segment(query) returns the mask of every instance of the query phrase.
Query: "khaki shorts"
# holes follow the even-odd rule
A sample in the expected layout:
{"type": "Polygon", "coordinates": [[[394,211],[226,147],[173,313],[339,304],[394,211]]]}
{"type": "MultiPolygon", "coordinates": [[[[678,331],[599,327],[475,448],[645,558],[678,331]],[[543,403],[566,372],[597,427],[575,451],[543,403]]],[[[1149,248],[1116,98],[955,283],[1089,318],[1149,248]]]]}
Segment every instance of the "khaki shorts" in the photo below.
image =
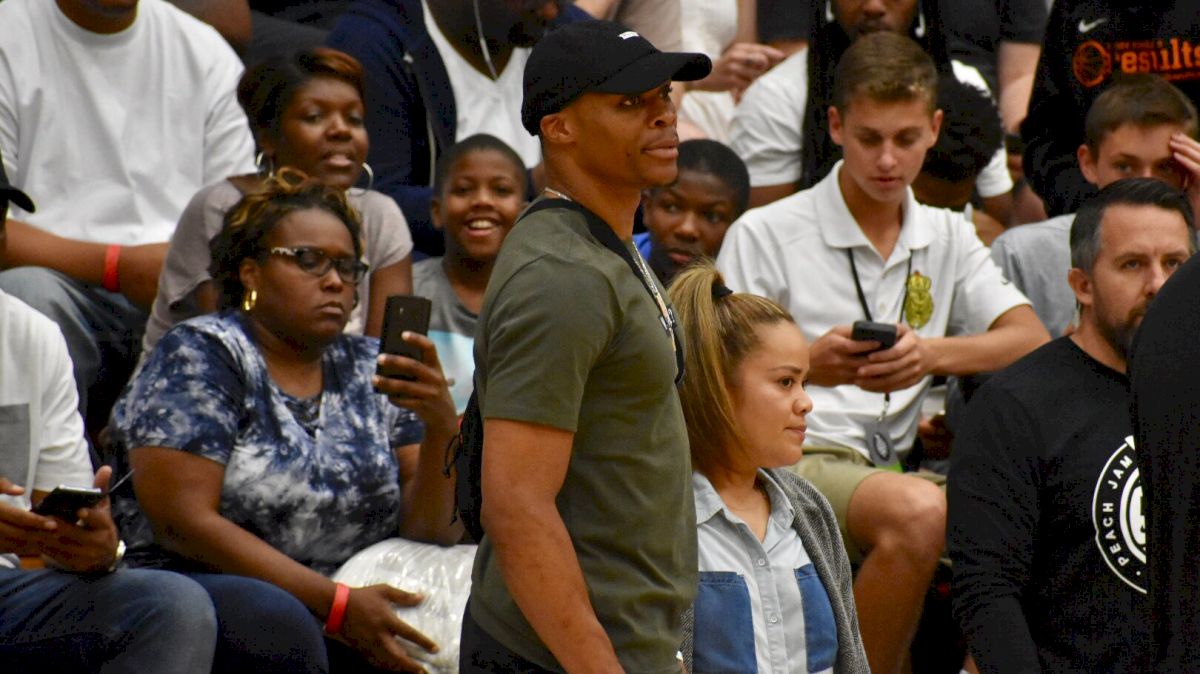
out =
{"type": "MultiPolygon", "coordinates": [[[[791,471],[808,480],[821,492],[830,503],[837,519],[845,547],[852,564],[858,565],[866,555],[852,540],[847,529],[849,504],[854,493],[865,479],[877,473],[897,474],[896,471],[875,467],[869,460],[856,450],[842,447],[806,447],[801,461],[790,467],[791,471]]],[[[937,485],[945,492],[947,476],[924,470],[905,474],[924,479],[937,485]]]]}

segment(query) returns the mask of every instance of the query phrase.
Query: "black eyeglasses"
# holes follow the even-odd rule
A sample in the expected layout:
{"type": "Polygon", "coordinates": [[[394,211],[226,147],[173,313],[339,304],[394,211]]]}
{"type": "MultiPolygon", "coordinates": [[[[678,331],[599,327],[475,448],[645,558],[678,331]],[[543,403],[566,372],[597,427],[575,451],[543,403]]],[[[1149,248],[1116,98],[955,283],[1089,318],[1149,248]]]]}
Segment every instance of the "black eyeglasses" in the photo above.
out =
{"type": "Polygon", "coordinates": [[[369,266],[354,257],[331,257],[320,249],[309,247],[275,247],[266,251],[272,255],[278,255],[290,258],[301,270],[314,276],[321,277],[328,273],[331,268],[335,269],[339,277],[346,283],[358,283],[367,273],[369,266]]]}

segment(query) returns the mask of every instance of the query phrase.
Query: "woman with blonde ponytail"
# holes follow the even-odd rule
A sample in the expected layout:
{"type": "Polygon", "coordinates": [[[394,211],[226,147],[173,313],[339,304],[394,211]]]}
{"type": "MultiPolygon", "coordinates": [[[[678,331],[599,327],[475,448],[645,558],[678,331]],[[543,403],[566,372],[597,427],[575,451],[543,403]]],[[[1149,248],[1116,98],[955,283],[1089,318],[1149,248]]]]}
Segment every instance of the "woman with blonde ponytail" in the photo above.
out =
{"type": "Polygon", "coordinates": [[[784,468],[800,460],[811,400],[802,388],[810,366],[807,342],[787,311],[772,300],[729,290],[710,263],[685,269],[674,281],[669,292],[685,337],[685,376],[680,392],[691,447],[699,556],[700,587],[694,607],[685,617],[684,657],[689,672],[869,672],[853,601],[851,572],[831,507],[812,485],[784,468]]]}

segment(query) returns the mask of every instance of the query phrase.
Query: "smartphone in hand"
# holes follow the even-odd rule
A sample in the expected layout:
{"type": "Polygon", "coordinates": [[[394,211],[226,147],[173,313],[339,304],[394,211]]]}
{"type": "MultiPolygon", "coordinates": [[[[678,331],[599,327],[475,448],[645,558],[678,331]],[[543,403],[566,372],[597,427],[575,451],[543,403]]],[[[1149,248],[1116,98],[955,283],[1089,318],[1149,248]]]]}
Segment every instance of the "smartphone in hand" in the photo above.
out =
{"type": "Polygon", "coordinates": [[[895,324],[866,321],[857,321],[853,323],[851,339],[855,341],[876,341],[880,343],[879,351],[892,347],[897,340],[898,330],[895,324]]]}
{"type": "MultiPolygon", "coordinates": [[[[430,300],[416,296],[392,295],[387,298],[381,336],[381,352],[391,354],[404,356],[419,361],[423,360],[421,349],[404,341],[402,337],[404,332],[412,332],[424,335],[428,333],[432,304],[430,300]]],[[[411,381],[412,377],[401,377],[411,381]]]]}
{"type": "Polygon", "coordinates": [[[91,487],[71,487],[64,485],[59,485],[31,509],[36,514],[49,517],[55,517],[74,522],[77,518],[77,514],[80,509],[96,507],[104,498],[106,494],[102,489],[91,487]]]}

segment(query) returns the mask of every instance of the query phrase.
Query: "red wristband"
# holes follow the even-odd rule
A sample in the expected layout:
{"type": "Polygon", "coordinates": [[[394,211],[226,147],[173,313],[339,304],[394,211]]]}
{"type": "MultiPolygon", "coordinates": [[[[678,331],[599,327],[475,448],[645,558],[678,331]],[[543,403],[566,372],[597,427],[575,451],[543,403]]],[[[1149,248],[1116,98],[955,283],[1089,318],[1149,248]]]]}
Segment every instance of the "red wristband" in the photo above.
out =
{"type": "Polygon", "coordinates": [[[118,243],[107,246],[104,262],[104,268],[102,280],[102,287],[111,292],[119,292],[120,287],[118,270],[121,247],[118,243]]]}
{"type": "Polygon", "coordinates": [[[350,589],[348,586],[342,583],[336,583],[335,595],[324,628],[326,633],[330,635],[337,635],[341,630],[344,622],[345,614],[348,604],[350,589]]]}

